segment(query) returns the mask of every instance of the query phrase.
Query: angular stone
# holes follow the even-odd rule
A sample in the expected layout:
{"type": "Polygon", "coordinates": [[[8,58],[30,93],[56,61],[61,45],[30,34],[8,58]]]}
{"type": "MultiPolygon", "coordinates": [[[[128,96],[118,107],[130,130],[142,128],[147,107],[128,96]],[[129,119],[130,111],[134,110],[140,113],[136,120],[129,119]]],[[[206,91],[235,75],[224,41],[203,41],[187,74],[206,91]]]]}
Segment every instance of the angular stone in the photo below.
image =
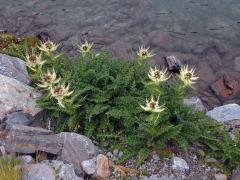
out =
{"type": "Polygon", "coordinates": [[[96,159],[97,161],[96,157],[93,158],[88,160],[82,161],[81,166],[84,172],[89,175],[93,175],[96,171],[96,159]]]}
{"type": "Polygon", "coordinates": [[[40,128],[35,127],[31,127],[20,125],[14,125],[10,130],[6,138],[6,148],[7,152],[11,152],[11,153],[15,152],[20,153],[36,153],[37,151],[41,151],[54,154],[58,154],[62,149],[62,145],[59,141],[58,136],[54,134],[53,133],[52,131],[40,128]]]}
{"type": "Polygon", "coordinates": [[[22,180],[55,180],[55,173],[53,169],[49,166],[45,164],[37,163],[39,164],[24,165],[22,168],[22,180]]]}
{"type": "Polygon", "coordinates": [[[182,64],[180,60],[175,56],[172,55],[170,56],[165,57],[166,62],[168,66],[169,71],[175,73],[180,71],[182,64]]]}
{"type": "Polygon", "coordinates": [[[96,177],[99,179],[106,179],[110,174],[109,160],[108,160],[107,156],[100,154],[97,156],[96,167],[96,177]]]}
{"type": "Polygon", "coordinates": [[[206,111],[206,109],[203,104],[200,98],[195,96],[196,97],[185,98],[183,101],[184,104],[190,106],[191,106],[197,111],[206,111]]]}
{"type": "Polygon", "coordinates": [[[189,167],[187,163],[184,159],[177,157],[173,157],[173,162],[172,169],[181,171],[185,172],[189,170],[189,167]]]}
{"type": "Polygon", "coordinates": [[[208,114],[206,115],[214,119],[219,122],[226,123],[235,120],[240,120],[240,106],[236,104],[228,104],[226,105],[214,108],[213,110],[209,111],[205,114],[208,114]]]}
{"type": "Polygon", "coordinates": [[[20,111],[21,112],[14,112],[8,115],[7,116],[5,123],[7,128],[8,129],[12,127],[14,125],[18,125],[16,124],[30,126],[35,126],[36,124],[36,122],[35,122],[33,117],[31,115],[24,113],[20,111]]]}
{"type": "Polygon", "coordinates": [[[33,116],[40,112],[41,110],[42,109],[36,107],[36,99],[38,99],[41,95],[40,93],[36,91],[31,87],[19,81],[9,77],[2,75],[0,75],[0,120],[1,120],[8,114],[12,112],[19,111],[23,111],[24,113],[28,113],[32,115],[33,116]]]}
{"type": "Polygon", "coordinates": [[[79,177],[75,174],[74,167],[72,164],[65,164],[64,162],[56,160],[45,160],[40,163],[45,164],[51,167],[55,170],[56,174],[56,176],[59,178],[57,179],[70,180],[83,180],[83,178],[79,177]]]}
{"type": "Polygon", "coordinates": [[[63,145],[63,147],[62,152],[59,158],[59,159],[67,162],[73,164],[75,168],[79,170],[80,172],[82,171],[81,167],[81,163],[82,161],[90,159],[94,157],[96,153],[96,149],[94,145],[90,139],[82,135],[81,135],[74,133],[63,132],[59,134],[58,135],[63,145]]]}
{"type": "Polygon", "coordinates": [[[27,69],[25,65],[24,61],[18,58],[10,56],[4,54],[0,54],[0,74],[13,78],[26,84],[29,84],[30,82],[30,78],[28,74],[27,69]]]}

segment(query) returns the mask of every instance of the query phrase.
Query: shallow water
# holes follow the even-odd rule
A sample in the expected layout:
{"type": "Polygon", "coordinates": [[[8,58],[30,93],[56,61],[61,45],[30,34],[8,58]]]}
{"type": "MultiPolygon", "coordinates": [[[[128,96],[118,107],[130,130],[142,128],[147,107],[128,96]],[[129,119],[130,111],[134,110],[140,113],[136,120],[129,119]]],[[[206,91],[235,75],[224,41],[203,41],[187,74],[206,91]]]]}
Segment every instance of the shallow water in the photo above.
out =
{"type": "MultiPolygon", "coordinates": [[[[33,34],[41,32],[47,32],[53,40],[61,43],[61,47],[70,54],[74,52],[77,44],[86,39],[95,42],[95,49],[105,48],[109,49],[116,57],[130,58],[137,49],[139,45],[143,43],[150,46],[154,51],[157,54],[152,61],[153,64],[163,64],[163,57],[170,54],[176,55],[184,62],[196,66],[198,72],[200,76],[199,87],[199,91],[205,99],[209,106],[218,105],[227,101],[215,97],[209,102],[207,97],[213,94],[209,89],[209,85],[218,79],[222,74],[226,73],[232,75],[237,79],[240,79],[240,59],[236,58],[240,56],[240,0],[51,0],[0,0],[0,29],[5,29],[18,35],[33,34]]],[[[239,98],[237,95],[231,98],[238,102],[239,98]]]]}

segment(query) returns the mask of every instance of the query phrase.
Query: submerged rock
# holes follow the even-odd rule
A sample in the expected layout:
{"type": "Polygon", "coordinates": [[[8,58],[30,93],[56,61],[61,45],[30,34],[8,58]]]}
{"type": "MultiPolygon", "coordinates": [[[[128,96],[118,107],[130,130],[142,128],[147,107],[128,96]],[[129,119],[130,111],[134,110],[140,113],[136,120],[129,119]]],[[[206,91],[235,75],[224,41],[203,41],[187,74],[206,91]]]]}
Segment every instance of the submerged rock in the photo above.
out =
{"type": "Polygon", "coordinates": [[[183,101],[184,104],[190,106],[191,106],[195,109],[193,110],[200,111],[206,111],[206,109],[203,104],[200,98],[195,96],[196,97],[185,98],[183,101]]]}
{"type": "Polygon", "coordinates": [[[219,122],[224,123],[226,123],[235,120],[239,120],[240,122],[240,106],[236,104],[228,104],[226,105],[214,108],[213,110],[209,111],[206,113],[207,115],[208,116],[219,122]]]}
{"type": "Polygon", "coordinates": [[[10,56],[4,54],[0,54],[0,74],[4,75],[15,79],[26,84],[29,84],[30,82],[30,78],[28,74],[27,69],[25,65],[24,61],[18,58],[10,56]]]}
{"type": "Polygon", "coordinates": [[[0,74],[0,120],[2,120],[6,115],[16,111],[23,111],[24,113],[28,113],[34,116],[41,111],[41,109],[36,107],[36,101],[41,95],[40,93],[36,91],[31,87],[17,80],[0,74]]]}

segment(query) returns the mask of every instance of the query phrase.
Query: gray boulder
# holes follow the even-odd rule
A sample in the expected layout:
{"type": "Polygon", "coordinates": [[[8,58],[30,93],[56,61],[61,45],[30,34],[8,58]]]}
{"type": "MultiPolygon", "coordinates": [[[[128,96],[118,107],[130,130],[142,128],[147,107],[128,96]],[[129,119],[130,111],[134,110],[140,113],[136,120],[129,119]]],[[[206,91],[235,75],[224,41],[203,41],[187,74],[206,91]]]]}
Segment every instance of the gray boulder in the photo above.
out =
{"type": "Polygon", "coordinates": [[[46,164],[38,163],[39,164],[34,164],[26,165],[22,166],[22,180],[55,180],[55,174],[54,169],[47,165],[46,164]]]}
{"type": "Polygon", "coordinates": [[[56,160],[51,160],[53,161],[47,160],[45,160],[40,163],[45,164],[51,167],[55,170],[56,174],[56,177],[58,177],[58,179],[69,180],[83,180],[83,178],[79,177],[75,174],[74,167],[72,164],[65,164],[64,162],[56,160]]]}
{"type": "Polygon", "coordinates": [[[4,54],[0,54],[0,74],[13,78],[26,84],[29,84],[30,82],[30,78],[28,74],[27,69],[25,65],[24,61],[18,58],[10,56],[4,54]]]}
{"type": "Polygon", "coordinates": [[[14,125],[10,130],[7,135],[6,140],[6,151],[12,153],[36,153],[37,151],[41,151],[53,154],[59,154],[62,149],[62,145],[60,141],[59,143],[59,137],[52,132],[52,131],[40,128],[35,127],[31,127],[20,125],[14,125]]]}
{"type": "Polygon", "coordinates": [[[75,168],[81,172],[81,162],[92,158],[96,155],[96,150],[95,146],[90,139],[82,135],[81,135],[74,133],[63,132],[63,133],[58,134],[61,140],[60,141],[62,142],[63,146],[62,152],[59,158],[59,159],[67,162],[73,164],[75,168]]]}
{"type": "Polygon", "coordinates": [[[205,114],[208,114],[206,115],[217,121],[223,123],[227,123],[234,120],[240,120],[240,106],[237,104],[229,104],[214,108],[213,110],[209,111],[205,114]]]}
{"type": "Polygon", "coordinates": [[[23,111],[24,113],[28,113],[34,116],[41,111],[41,109],[36,107],[36,99],[38,99],[41,95],[42,94],[36,91],[31,87],[17,80],[0,74],[0,120],[4,120],[3,119],[6,115],[16,111],[23,111]]]}
{"type": "Polygon", "coordinates": [[[199,111],[206,111],[206,109],[203,104],[200,98],[196,96],[188,98],[186,98],[183,100],[183,104],[193,107],[194,110],[199,111]]]}

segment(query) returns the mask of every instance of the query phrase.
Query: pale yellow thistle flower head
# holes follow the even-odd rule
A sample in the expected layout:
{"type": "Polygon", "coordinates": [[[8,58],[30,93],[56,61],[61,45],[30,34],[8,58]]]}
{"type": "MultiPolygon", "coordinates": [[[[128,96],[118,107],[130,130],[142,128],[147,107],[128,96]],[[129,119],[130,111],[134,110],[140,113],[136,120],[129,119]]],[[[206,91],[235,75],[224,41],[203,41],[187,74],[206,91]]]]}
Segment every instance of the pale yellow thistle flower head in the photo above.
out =
{"type": "Polygon", "coordinates": [[[196,83],[195,81],[199,78],[195,75],[195,69],[193,68],[190,69],[188,66],[189,65],[184,65],[186,66],[181,67],[180,74],[178,75],[181,80],[186,86],[190,86],[196,83]]]}
{"type": "Polygon", "coordinates": [[[69,96],[73,93],[73,91],[69,91],[69,85],[65,86],[67,85],[63,84],[61,85],[59,85],[51,87],[50,90],[51,96],[57,100],[59,105],[64,108],[65,107],[63,103],[64,98],[68,97],[69,96]]]}
{"type": "Polygon", "coordinates": [[[38,67],[42,67],[42,65],[46,62],[44,61],[43,61],[41,57],[42,57],[40,53],[39,55],[33,53],[33,52],[31,53],[26,55],[26,66],[30,68],[31,70],[36,71],[38,67]]]}
{"type": "Polygon", "coordinates": [[[59,45],[60,44],[57,44],[50,40],[48,40],[44,42],[41,42],[41,44],[38,48],[42,51],[48,53],[55,51],[56,51],[59,45]]]}
{"type": "Polygon", "coordinates": [[[53,68],[52,72],[48,70],[47,69],[47,73],[46,73],[41,76],[41,80],[39,81],[42,83],[37,85],[42,88],[47,88],[47,89],[52,87],[53,85],[58,83],[59,82],[61,78],[57,78],[57,75],[54,69],[53,68]]]}
{"type": "Polygon", "coordinates": [[[94,43],[90,43],[86,41],[82,44],[80,45],[78,45],[78,49],[80,53],[84,55],[90,52],[92,48],[93,44],[94,43]]]}
{"type": "Polygon", "coordinates": [[[151,67],[148,75],[148,76],[154,83],[159,84],[160,82],[164,82],[168,80],[168,79],[172,76],[168,74],[167,69],[160,70],[156,68],[156,65],[154,69],[152,68],[151,67]]]}
{"type": "Polygon", "coordinates": [[[150,102],[147,98],[146,101],[146,106],[144,106],[140,105],[143,110],[146,111],[150,112],[159,113],[165,110],[166,109],[162,106],[159,106],[159,96],[158,99],[156,101],[152,98],[154,97],[152,95],[150,102]]]}
{"type": "Polygon", "coordinates": [[[150,58],[154,56],[156,54],[151,53],[153,52],[149,50],[150,48],[151,47],[145,48],[144,46],[140,46],[138,51],[137,54],[137,55],[140,59],[145,60],[150,58]]]}

